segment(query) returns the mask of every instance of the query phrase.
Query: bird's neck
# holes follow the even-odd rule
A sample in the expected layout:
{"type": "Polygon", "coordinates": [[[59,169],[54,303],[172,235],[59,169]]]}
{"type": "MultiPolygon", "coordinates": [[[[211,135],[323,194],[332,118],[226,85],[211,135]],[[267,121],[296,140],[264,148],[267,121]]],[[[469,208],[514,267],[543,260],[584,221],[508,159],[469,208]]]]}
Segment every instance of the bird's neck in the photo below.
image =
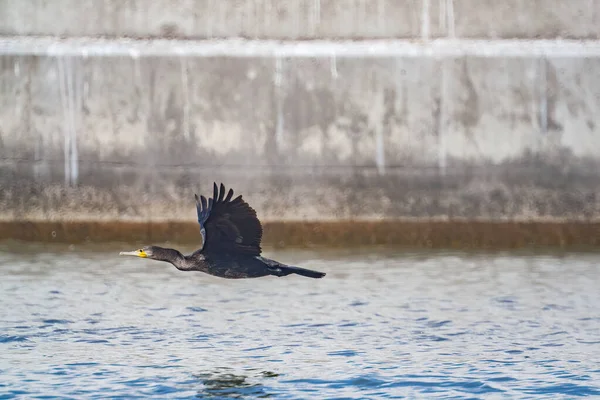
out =
{"type": "Polygon", "coordinates": [[[156,260],[168,262],[174,265],[177,269],[182,270],[189,270],[186,260],[182,253],[175,249],[155,247],[153,257],[156,260]]]}

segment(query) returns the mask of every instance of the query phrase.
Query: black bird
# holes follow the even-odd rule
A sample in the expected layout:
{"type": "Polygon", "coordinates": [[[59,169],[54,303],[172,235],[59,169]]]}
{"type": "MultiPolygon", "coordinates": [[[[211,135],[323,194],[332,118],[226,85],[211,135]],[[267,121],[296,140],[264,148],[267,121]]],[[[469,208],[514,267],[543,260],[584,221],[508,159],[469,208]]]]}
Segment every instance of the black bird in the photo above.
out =
{"type": "Polygon", "coordinates": [[[189,255],[184,255],[177,250],[155,246],[147,246],[135,251],[123,252],[119,254],[169,262],[181,271],[200,271],[212,275],[228,279],[254,278],[272,275],[279,277],[296,274],[312,278],[322,278],[325,273],[287,265],[261,256],[262,227],[253,208],[239,196],[232,200],[234,190],[230,189],[225,197],[225,186],[221,182],[220,189],[214,184],[213,198],[208,200],[203,196],[195,195],[198,221],[203,242],[201,248],[189,255]]]}

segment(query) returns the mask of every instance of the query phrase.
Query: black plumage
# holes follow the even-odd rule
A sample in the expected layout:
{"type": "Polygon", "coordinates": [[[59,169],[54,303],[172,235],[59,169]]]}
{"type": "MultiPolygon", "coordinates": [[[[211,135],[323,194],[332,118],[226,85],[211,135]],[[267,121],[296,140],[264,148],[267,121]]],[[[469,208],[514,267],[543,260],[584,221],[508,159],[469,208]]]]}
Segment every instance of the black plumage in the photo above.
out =
{"type": "Polygon", "coordinates": [[[190,255],[184,255],[177,250],[153,246],[148,246],[132,252],[121,252],[120,255],[128,255],[169,262],[181,271],[201,271],[215,276],[232,279],[261,277],[271,275],[280,277],[295,274],[313,278],[322,278],[325,273],[287,265],[261,256],[262,225],[258,219],[255,211],[240,195],[233,199],[233,189],[226,192],[225,186],[221,183],[220,188],[214,182],[213,197],[209,199],[195,195],[198,221],[202,238],[202,247],[190,255]]]}
{"type": "Polygon", "coordinates": [[[241,194],[231,201],[234,193],[230,188],[225,197],[225,187],[221,183],[219,191],[215,182],[213,192],[213,198],[208,200],[203,196],[195,195],[197,212],[203,240],[202,249],[210,253],[233,253],[257,256],[261,254],[262,227],[255,211],[243,200],[241,194]],[[207,236],[206,232],[211,232],[207,236]]]}

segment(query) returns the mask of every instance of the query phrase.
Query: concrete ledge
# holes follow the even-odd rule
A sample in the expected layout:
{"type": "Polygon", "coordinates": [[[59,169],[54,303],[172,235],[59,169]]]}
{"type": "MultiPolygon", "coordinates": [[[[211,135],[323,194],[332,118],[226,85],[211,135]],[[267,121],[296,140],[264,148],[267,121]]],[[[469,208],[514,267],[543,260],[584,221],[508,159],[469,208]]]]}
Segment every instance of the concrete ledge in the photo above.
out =
{"type": "MultiPolygon", "coordinates": [[[[600,245],[600,223],[575,222],[571,223],[547,222],[543,223],[535,222],[436,221],[387,221],[288,222],[274,222],[264,224],[264,246],[280,248],[289,247],[354,247],[380,245],[413,248],[468,249],[507,249],[551,247],[567,249],[595,249],[600,245]]],[[[95,243],[112,242],[135,243],[139,245],[167,243],[173,246],[182,245],[200,246],[201,241],[197,223],[190,222],[134,223],[96,222],[49,222],[24,221],[20,222],[0,222],[0,240],[17,240],[30,242],[79,243],[95,243]]]]}
{"type": "Polygon", "coordinates": [[[142,39],[116,38],[112,39],[83,37],[61,39],[50,36],[25,37],[19,36],[0,36],[0,55],[15,56],[74,57],[85,59],[89,57],[128,58],[135,60],[141,57],[172,57],[182,59],[223,57],[246,58],[274,58],[285,59],[306,58],[311,59],[360,58],[365,59],[398,57],[403,58],[432,58],[436,59],[465,57],[502,58],[512,57],[529,58],[535,57],[546,58],[570,58],[574,59],[596,57],[600,56],[600,40],[574,40],[564,39],[542,40],[517,39],[505,40],[470,39],[440,39],[421,41],[387,39],[358,41],[344,40],[333,41],[327,40],[292,41],[231,39],[208,40],[154,39],[150,40],[142,39]]]}

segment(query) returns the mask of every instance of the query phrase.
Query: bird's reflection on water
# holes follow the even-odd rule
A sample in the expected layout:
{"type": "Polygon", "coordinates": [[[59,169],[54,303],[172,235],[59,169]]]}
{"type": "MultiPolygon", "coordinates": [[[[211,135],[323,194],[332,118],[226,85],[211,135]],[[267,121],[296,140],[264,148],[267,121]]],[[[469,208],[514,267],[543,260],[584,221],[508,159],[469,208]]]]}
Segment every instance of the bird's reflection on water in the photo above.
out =
{"type": "Polygon", "coordinates": [[[274,391],[270,388],[262,383],[262,381],[279,376],[278,374],[270,371],[262,371],[246,370],[249,375],[243,375],[230,368],[225,367],[218,368],[214,371],[200,373],[193,376],[200,381],[201,387],[198,391],[198,398],[244,398],[249,396],[255,398],[270,398],[276,395],[274,391]]]}

